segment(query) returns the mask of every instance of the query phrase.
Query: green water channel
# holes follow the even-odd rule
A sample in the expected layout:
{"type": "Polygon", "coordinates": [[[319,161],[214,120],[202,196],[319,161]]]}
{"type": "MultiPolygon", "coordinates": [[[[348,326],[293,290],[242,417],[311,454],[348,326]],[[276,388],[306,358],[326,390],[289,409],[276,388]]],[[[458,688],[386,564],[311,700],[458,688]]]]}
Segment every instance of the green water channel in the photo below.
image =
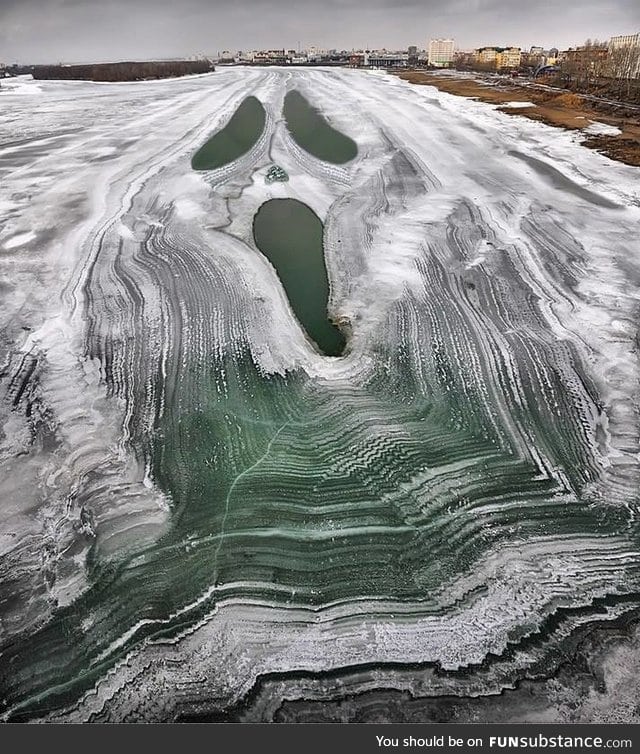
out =
{"type": "Polygon", "coordinates": [[[254,238],[257,246],[273,265],[284,287],[293,311],[309,336],[325,355],[338,356],[343,352],[345,345],[344,335],[327,319],[327,306],[329,287],[323,249],[323,223],[307,205],[292,199],[274,199],[263,204],[255,215],[253,226],[254,238]]]}
{"type": "Polygon", "coordinates": [[[317,109],[311,106],[304,96],[297,91],[291,90],[285,96],[283,112],[289,132],[298,145],[314,156],[322,160],[336,164],[344,164],[357,156],[357,145],[353,140],[333,128],[324,118],[317,109]]]}
{"type": "Polygon", "coordinates": [[[264,129],[266,118],[264,107],[256,97],[250,96],[243,101],[224,128],[213,135],[195,154],[192,159],[192,168],[196,170],[210,170],[221,167],[235,160],[250,150],[258,140],[264,129]]]}

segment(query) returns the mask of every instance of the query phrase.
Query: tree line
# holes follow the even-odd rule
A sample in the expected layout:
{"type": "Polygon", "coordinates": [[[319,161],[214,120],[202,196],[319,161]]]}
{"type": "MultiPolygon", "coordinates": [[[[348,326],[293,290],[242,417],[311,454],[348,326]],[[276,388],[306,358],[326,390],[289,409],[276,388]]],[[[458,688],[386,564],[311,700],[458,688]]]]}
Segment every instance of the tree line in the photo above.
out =
{"type": "Polygon", "coordinates": [[[605,87],[620,98],[637,100],[640,96],[640,46],[631,44],[611,46],[606,42],[588,39],[582,46],[569,52],[561,64],[559,73],[564,85],[576,90],[588,92],[605,87]]]}
{"type": "Polygon", "coordinates": [[[176,77],[193,74],[205,73],[214,70],[214,66],[206,59],[196,61],[165,61],[125,62],[79,65],[42,65],[34,66],[32,70],[34,79],[77,80],[86,80],[110,82],[130,81],[176,77]]]}

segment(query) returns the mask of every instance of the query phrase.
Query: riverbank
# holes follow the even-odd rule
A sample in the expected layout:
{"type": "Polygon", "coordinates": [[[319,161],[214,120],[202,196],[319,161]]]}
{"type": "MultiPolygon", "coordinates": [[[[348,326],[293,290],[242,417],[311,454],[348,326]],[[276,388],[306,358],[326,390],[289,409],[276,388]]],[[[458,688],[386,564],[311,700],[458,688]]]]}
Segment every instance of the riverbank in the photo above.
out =
{"type": "Polygon", "coordinates": [[[171,78],[212,72],[216,68],[206,60],[188,61],[143,61],[104,63],[81,65],[36,65],[26,72],[31,73],[36,80],[82,80],[102,82],[115,82],[149,80],[171,78]]]}
{"type": "Polygon", "coordinates": [[[448,93],[499,105],[498,109],[510,115],[518,115],[568,130],[583,131],[583,144],[602,153],[610,158],[631,166],[640,166],[640,112],[617,104],[587,99],[571,92],[545,88],[503,79],[482,79],[466,74],[459,74],[419,71],[410,71],[397,74],[401,78],[417,85],[430,85],[448,93]]]}

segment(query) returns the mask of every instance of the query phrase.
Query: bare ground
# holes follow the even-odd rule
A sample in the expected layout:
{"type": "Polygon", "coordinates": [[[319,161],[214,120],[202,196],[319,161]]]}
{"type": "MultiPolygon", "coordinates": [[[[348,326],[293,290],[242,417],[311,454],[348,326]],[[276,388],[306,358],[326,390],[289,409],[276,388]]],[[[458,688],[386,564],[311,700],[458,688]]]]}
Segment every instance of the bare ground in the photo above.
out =
{"type": "Polygon", "coordinates": [[[607,103],[588,100],[578,94],[536,88],[502,79],[491,82],[470,77],[419,71],[410,71],[397,74],[401,78],[415,84],[430,85],[451,94],[463,96],[498,105],[516,101],[532,102],[536,107],[498,108],[509,115],[517,115],[569,130],[581,130],[595,121],[620,128],[620,135],[591,135],[584,138],[583,144],[604,154],[610,158],[634,166],[640,166],[640,111],[619,103],[607,103]]]}

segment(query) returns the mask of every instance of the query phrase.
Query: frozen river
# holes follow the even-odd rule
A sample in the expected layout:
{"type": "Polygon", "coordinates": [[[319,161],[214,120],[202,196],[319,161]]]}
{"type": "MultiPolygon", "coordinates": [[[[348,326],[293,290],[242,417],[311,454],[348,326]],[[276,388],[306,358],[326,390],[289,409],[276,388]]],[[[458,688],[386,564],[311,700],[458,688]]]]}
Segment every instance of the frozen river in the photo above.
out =
{"type": "Polygon", "coordinates": [[[382,703],[389,720],[403,718],[390,702],[407,691],[424,720],[420,699],[461,697],[458,713],[536,676],[538,697],[524,705],[535,719],[595,718],[618,694],[619,667],[611,660],[606,693],[555,679],[583,637],[632,623],[640,607],[638,359],[640,172],[585,149],[572,134],[378,72],[230,68],[199,77],[127,84],[10,80],[0,90],[0,714],[9,719],[94,720],[252,719],[340,719],[336,704],[348,690],[354,715],[382,703]],[[349,337],[342,358],[322,355],[299,324],[274,268],[255,246],[252,223],[259,208],[273,198],[306,203],[323,224],[329,315],[349,337]],[[357,146],[357,155],[343,164],[327,163],[305,151],[289,134],[283,116],[284,97],[294,89],[357,146]],[[250,95],[260,100],[266,113],[264,127],[250,150],[220,168],[195,172],[190,160],[250,95]],[[286,183],[264,181],[274,163],[289,174],[286,183]]]}

